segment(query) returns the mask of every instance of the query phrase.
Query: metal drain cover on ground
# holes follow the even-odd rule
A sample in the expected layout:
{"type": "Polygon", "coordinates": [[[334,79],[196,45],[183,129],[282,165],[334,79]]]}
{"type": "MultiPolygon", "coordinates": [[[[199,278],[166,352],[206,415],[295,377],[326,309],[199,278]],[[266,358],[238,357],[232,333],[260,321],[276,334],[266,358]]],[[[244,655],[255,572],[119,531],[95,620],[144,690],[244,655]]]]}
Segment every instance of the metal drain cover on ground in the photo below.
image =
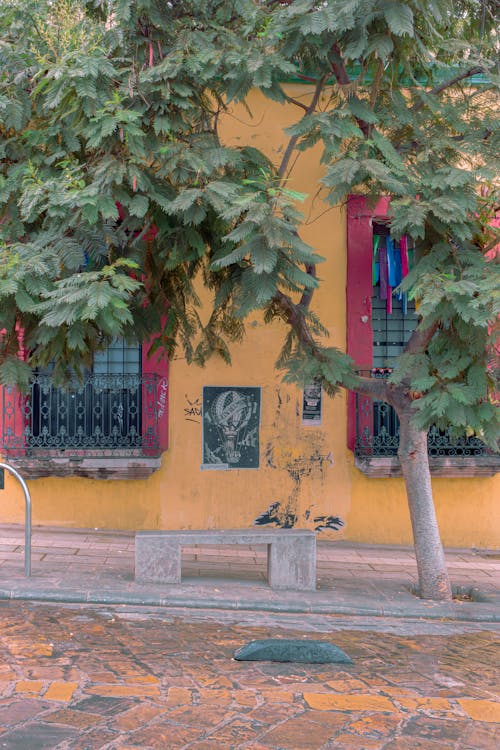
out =
{"type": "Polygon", "coordinates": [[[352,664],[353,662],[347,654],[337,647],[330,643],[312,640],[276,639],[254,640],[239,649],[234,653],[235,660],[248,661],[264,661],[310,663],[335,663],[352,664]]]}

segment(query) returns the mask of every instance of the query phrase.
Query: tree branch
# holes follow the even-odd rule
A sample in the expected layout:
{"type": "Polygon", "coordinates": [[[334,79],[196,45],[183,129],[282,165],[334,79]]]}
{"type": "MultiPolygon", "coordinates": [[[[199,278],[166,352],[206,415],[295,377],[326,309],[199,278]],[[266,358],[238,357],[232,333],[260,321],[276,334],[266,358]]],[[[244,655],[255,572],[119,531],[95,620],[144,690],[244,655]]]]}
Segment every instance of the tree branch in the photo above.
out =
{"type": "MultiPolygon", "coordinates": [[[[279,179],[283,179],[289,163],[292,154],[300,137],[296,135],[291,137],[289,141],[278,170],[279,179]]],[[[326,81],[328,77],[328,74],[324,74],[320,79],[316,81],[316,85],[314,93],[310,103],[306,108],[304,118],[314,112],[318,103],[320,97],[326,81]]]]}
{"type": "Polygon", "coordinates": [[[405,347],[404,353],[411,354],[417,354],[425,352],[436,331],[439,327],[439,323],[437,322],[424,329],[422,329],[418,326],[412,333],[405,347]]]}
{"type": "Polygon", "coordinates": [[[308,106],[305,104],[285,94],[286,101],[297,106],[301,108],[307,113],[308,113],[308,106]]]}
{"type": "MultiPolygon", "coordinates": [[[[474,66],[474,67],[457,75],[450,79],[435,87],[428,92],[431,95],[436,95],[459,82],[480,73],[484,72],[484,69],[480,66],[474,66]]],[[[424,102],[422,101],[415,104],[410,111],[413,112],[417,111],[424,106],[424,102]]]]}
{"type": "Polygon", "coordinates": [[[316,78],[302,74],[297,72],[296,74],[295,72],[296,77],[303,81],[304,81],[316,84],[319,81],[316,78]]]}
{"type": "MultiPolygon", "coordinates": [[[[330,62],[333,73],[337,82],[341,86],[346,86],[351,84],[351,80],[348,73],[338,45],[336,43],[332,45],[330,52],[330,62]]],[[[354,117],[357,123],[366,138],[370,136],[371,129],[370,124],[358,117],[354,117]]]]}
{"type": "MultiPolygon", "coordinates": [[[[307,308],[309,307],[311,302],[314,291],[314,287],[309,289],[304,289],[299,304],[300,307],[307,308]]],[[[316,264],[306,264],[305,269],[306,273],[313,278],[317,278],[316,268],[316,264]]]]}
{"type": "Polygon", "coordinates": [[[351,384],[348,389],[349,390],[354,391],[368,397],[388,402],[390,400],[388,384],[387,380],[384,378],[371,378],[359,375],[355,375],[351,384]]]}
{"type": "Polygon", "coordinates": [[[460,74],[458,74],[454,77],[434,88],[429,93],[433,95],[437,94],[449,87],[454,85],[462,80],[484,72],[484,68],[478,65],[460,74]]]}
{"type": "MultiPolygon", "coordinates": [[[[289,296],[278,290],[273,299],[274,303],[285,313],[286,321],[293,329],[302,345],[310,350],[317,358],[321,360],[321,350],[314,338],[304,317],[300,303],[294,303],[289,296]]],[[[313,290],[309,290],[311,298],[313,290]]],[[[305,291],[302,296],[306,295],[305,291]]]]}

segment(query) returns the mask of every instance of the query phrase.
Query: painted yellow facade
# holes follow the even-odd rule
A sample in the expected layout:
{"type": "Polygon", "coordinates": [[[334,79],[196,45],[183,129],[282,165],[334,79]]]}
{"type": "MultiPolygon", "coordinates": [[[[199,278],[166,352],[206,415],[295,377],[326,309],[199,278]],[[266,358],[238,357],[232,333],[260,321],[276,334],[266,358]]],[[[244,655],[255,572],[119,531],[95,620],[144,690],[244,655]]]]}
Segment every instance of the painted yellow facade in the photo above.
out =
{"type": "MultiPolygon", "coordinates": [[[[303,427],[301,420],[301,392],[295,387],[283,385],[274,365],[285,329],[281,323],[266,327],[258,316],[249,323],[245,342],[234,347],[232,367],[215,360],[203,369],[188,366],[182,358],[173,359],[170,366],[169,450],[163,455],[161,469],[145,480],[107,481],[77,478],[43,478],[29,482],[33,505],[33,524],[122,529],[247,527],[275,501],[298,514],[297,526],[312,527],[315,515],[339,516],[345,524],[342,530],[322,532],[325,538],[374,543],[411,544],[411,529],[402,479],[369,479],[355,467],[352,453],[346,447],[347,406],[344,392],[332,400],[324,397],[321,427],[303,427]],[[200,411],[203,385],[262,386],[259,470],[202,471],[202,429],[200,411]]],[[[295,164],[289,187],[308,194],[304,209],[306,218],[302,236],[328,260],[318,268],[322,283],[314,298],[315,308],[329,328],[331,343],[344,349],[346,329],[346,216],[340,208],[328,208],[316,195],[320,167],[318,153],[306,152],[295,164]]],[[[434,480],[435,499],[442,536],[446,546],[498,547],[500,539],[500,476],[434,480]]],[[[277,162],[284,149],[283,128],[294,120],[295,109],[270,102],[256,94],[249,100],[252,116],[240,106],[223,120],[224,137],[231,142],[260,146],[277,162]]],[[[0,492],[0,522],[22,523],[24,517],[23,496],[14,479],[6,476],[6,490],[0,492]]],[[[296,86],[292,92],[295,97],[308,96],[304,87],[296,86]]]]}

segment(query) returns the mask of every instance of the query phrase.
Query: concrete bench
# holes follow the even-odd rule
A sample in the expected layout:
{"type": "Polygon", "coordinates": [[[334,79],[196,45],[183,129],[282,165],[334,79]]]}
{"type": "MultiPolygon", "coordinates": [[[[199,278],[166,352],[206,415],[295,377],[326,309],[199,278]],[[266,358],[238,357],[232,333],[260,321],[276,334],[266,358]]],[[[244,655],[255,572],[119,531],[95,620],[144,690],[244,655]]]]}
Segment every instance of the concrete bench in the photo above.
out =
{"type": "Polygon", "coordinates": [[[135,532],[135,579],[140,582],[171,583],[181,583],[181,550],[183,546],[214,545],[241,545],[266,544],[268,549],[267,562],[268,583],[273,589],[304,590],[314,590],[316,586],[316,535],[313,531],[293,529],[262,529],[161,531],[145,531],[135,532]]]}

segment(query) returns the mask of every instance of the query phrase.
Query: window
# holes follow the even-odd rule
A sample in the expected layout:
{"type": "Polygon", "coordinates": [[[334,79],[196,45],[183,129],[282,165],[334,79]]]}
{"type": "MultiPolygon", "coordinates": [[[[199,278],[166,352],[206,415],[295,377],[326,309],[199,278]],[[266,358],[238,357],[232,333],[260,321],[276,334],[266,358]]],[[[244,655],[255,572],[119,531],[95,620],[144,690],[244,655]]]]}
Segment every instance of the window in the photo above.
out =
{"type": "Polygon", "coordinates": [[[52,368],[34,374],[30,393],[26,398],[8,386],[0,390],[1,428],[1,450],[8,460],[23,469],[27,477],[76,474],[98,478],[135,478],[146,476],[159,467],[161,452],[168,447],[168,361],[164,358],[147,358],[148,347],[117,339],[105,350],[95,354],[92,366],[80,380],[76,378],[63,388],[53,385],[52,368]]]}
{"type": "MultiPolygon", "coordinates": [[[[387,252],[388,226],[372,221],[373,229],[372,289],[371,305],[372,341],[373,350],[371,366],[376,369],[391,368],[397,358],[403,351],[406,344],[417,325],[418,319],[414,301],[408,299],[403,295],[391,295],[390,305],[387,298],[387,288],[383,289],[384,284],[380,271],[381,260],[379,255],[383,254],[384,258],[387,252]]],[[[394,248],[394,255],[397,266],[401,267],[400,247],[395,243],[394,248]]],[[[400,282],[402,275],[402,270],[396,274],[396,285],[400,282]]]]}
{"type": "Polygon", "coordinates": [[[64,452],[70,450],[125,450],[140,449],[142,445],[141,392],[141,347],[137,344],[128,345],[123,339],[117,339],[106,349],[95,354],[92,370],[85,373],[83,380],[76,379],[63,388],[52,385],[51,367],[35,375],[30,402],[26,407],[27,423],[27,447],[34,449],[44,449],[64,452]]]}
{"type": "MultiPolygon", "coordinates": [[[[387,377],[397,357],[402,351],[418,322],[418,314],[410,300],[393,293],[389,279],[382,279],[381,269],[387,247],[394,253],[393,260],[397,265],[403,256],[398,247],[393,248],[388,241],[389,233],[388,226],[389,200],[383,197],[372,209],[364,196],[351,196],[348,201],[347,226],[347,352],[357,364],[360,371],[373,377],[387,377]]],[[[399,441],[399,424],[396,413],[389,405],[349,392],[348,399],[348,447],[355,452],[355,464],[369,476],[394,476],[400,474],[397,453],[399,441]]],[[[489,453],[477,438],[452,439],[448,433],[431,428],[428,441],[431,469],[436,474],[451,476],[491,475],[499,470],[499,458],[489,453]]]]}

